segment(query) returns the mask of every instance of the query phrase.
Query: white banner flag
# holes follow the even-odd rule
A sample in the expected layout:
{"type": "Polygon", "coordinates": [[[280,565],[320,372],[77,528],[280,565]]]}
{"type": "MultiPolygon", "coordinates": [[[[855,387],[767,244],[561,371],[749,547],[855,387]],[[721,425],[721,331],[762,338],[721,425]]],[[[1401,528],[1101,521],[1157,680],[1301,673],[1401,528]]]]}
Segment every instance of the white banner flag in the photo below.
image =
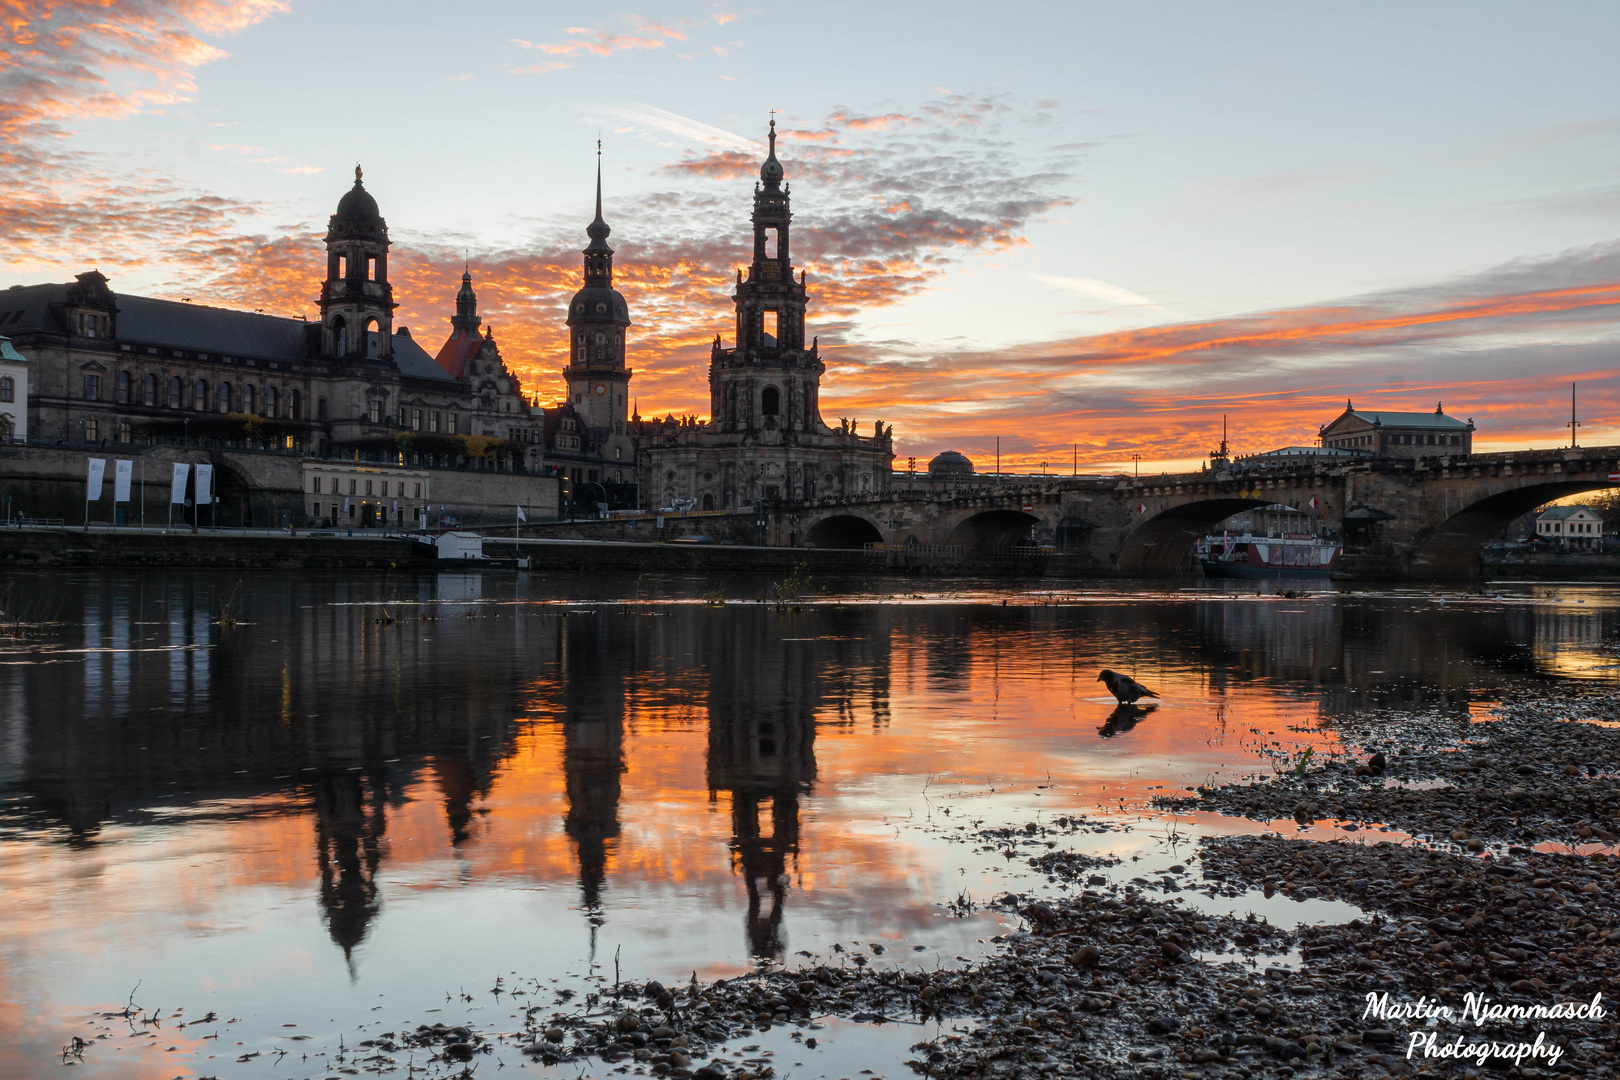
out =
{"type": "Polygon", "coordinates": [[[171,490],[171,504],[180,505],[185,503],[185,492],[190,469],[190,465],[185,463],[174,463],[173,468],[173,476],[171,490]]]}
{"type": "Polygon", "coordinates": [[[211,483],[213,469],[210,464],[200,463],[196,465],[195,485],[195,505],[200,506],[209,505],[212,500],[212,487],[211,483]]]}
{"type": "Polygon", "coordinates": [[[526,515],[520,504],[517,508],[517,520],[520,522],[526,522],[526,515]]]}
{"type": "Polygon", "coordinates": [[[102,494],[105,465],[105,459],[91,458],[88,462],[87,492],[86,500],[92,502],[99,500],[102,494]]]}
{"type": "Polygon", "coordinates": [[[115,460],[115,502],[131,502],[131,485],[133,469],[133,463],[129,460],[115,460]]]}

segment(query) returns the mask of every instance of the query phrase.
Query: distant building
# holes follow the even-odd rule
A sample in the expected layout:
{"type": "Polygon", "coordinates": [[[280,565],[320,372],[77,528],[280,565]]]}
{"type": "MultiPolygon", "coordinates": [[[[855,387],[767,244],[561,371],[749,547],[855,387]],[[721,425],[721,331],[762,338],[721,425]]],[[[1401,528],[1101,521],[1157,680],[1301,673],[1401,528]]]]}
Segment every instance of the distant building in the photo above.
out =
{"type": "Polygon", "coordinates": [[[1237,460],[1242,463],[1282,466],[1309,463],[1317,461],[1337,463],[1371,455],[1371,451],[1325,446],[1287,446],[1250,455],[1240,456],[1237,460]]]}
{"type": "Polygon", "coordinates": [[[1413,458],[1470,454],[1474,425],[1471,419],[1465,422],[1445,415],[1440,402],[1433,413],[1375,411],[1359,411],[1347,400],[1345,412],[1319,431],[1322,448],[1359,451],[1378,456],[1413,458]]]}
{"type": "Polygon", "coordinates": [[[699,509],[732,509],[763,499],[804,500],[872,494],[890,490],[893,437],[880,421],[863,437],[855,420],[843,419],[836,428],[824,423],[819,411],[820,378],[825,368],[815,341],[805,348],[806,275],[795,276],[790,244],[790,195],[776,154],[774,120],[769,133],[770,149],[753,196],[754,259],[745,276],[739,268],[734,301],[736,308],[735,345],[727,349],[716,334],[710,360],[711,416],[706,423],[669,417],[640,423],[642,505],[672,506],[678,501],[699,509]]]}
{"type": "Polygon", "coordinates": [[[0,336],[0,442],[26,441],[29,432],[28,415],[29,373],[28,361],[14,348],[9,337],[0,336]]]}
{"type": "Polygon", "coordinates": [[[431,471],[390,465],[369,465],[341,459],[305,459],[302,464],[303,488],[308,500],[306,510],[312,523],[323,526],[375,527],[379,526],[418,527],[427,506],[432,500],[431,471]]]}
{"type": "Polygon", "coordinates": [[[1583,506],[1554,506],[1539,514],[1536,519],[1536,534],[1538,539],[1555,542],[1562,547],[1573,550],[1587,550],[1601,547],[1604,528],[1603,517],[1583,506]]]}

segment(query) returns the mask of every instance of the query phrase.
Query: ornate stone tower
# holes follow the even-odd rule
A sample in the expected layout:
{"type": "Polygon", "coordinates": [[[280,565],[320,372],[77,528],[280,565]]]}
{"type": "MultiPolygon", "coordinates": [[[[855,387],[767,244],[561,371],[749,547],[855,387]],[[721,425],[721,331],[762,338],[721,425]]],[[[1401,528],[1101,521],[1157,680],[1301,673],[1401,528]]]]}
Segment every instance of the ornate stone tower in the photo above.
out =
{"type": "Polygon", "coordinates": [[[477,301],[469,268],[464,270],[461,286],[456,296],[456,314],[450,319],[454,328],[470,336],[478,331],[481,321],[477,313],[477,301]]]}
{"type": "Polygon", "coordinates": [[[727,350],[717,337],[711,357],[711,421],[727,431],[823,432],[818,406],[819,379],[825,368],[814,347],[804,348],[806,287],[803,273],[795,280],[790,247],[790,187],[783,185],[784,171],[776,156],[774,119],[769,130],[770,153],[760,170],[760,182],[756,184],[753,215],[754,253],[746,278],[739,269],[736,293],[736,348],[727,350]]]}
{"type": "Polygon", "coordinates": [[[602,217],[600,144],[595,218],[586,230],[591,242],[583,251],[584,287],[571,299],[567,321],[571,331],[570,363],[562,372],[568,387],[570,401],[606,458],[631,463],[633,445],[625,423],[629,407],[628,386],[633,373],[626,365],[626,330],[631,324],[623,296],[613,288],[613,249],[606,243],[611,230],[602,217]]]}
{"type": "Polygon", "coordinates": [[[329,358],[364,358],[387,359],[392,356],[392,313],[397,306],[392,300],[392,289],[387,279],[387,250],[390,245],[386,224],[375,201],[363,187],[361,168],[356,166],[354,187],[344,195],[330,219],[327,237],[328,269],[319,300],[322,318],[322,356],[329,358]]]}

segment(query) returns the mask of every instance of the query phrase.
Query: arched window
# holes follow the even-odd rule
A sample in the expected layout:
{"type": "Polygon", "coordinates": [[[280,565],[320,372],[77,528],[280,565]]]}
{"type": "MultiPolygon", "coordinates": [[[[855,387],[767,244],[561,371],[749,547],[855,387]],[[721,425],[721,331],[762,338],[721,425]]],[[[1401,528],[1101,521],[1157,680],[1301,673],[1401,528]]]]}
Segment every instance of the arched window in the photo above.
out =
{"type": "Polygon", "coordinates": [[[193,386],[193,410],[204,411],[208,408],[208,388],[205,380],[197,379],[193,386]]]}
{"type": "Polygon", "coordinates": [[[337,356],[345,356],[348,352],[347,327],[344,318],[340,315],[335,317],[333,325],[335,352],[337,356]]]}
{"type": "Polygon", "coordinates": [[[249,414],[255,413],[256,399],[256,395],[255,388],[251,385],[244,385],[242,392],[242,412],[249,414]]]}
{"type": "Polygon", "coordinates": [[[142,404],[149,407],[157,406],[157,381],[154,374],[148,373],[143,377],[142,404]]]}
{"type": "Polygon", "coordinates": [[[380,354],[381,345],[377,320],[369,318],[365,325],[365,354],[367,358],[377,358],[380,354]]]}
{"type": "Polygon", "coordinates": [[[179,376],[171,377],[169,384],[168,403],[169,407],[178,409],[183,407],[183,384],[179,376]]]}
{"type": "Polygon", "coordinates": [[[221,382],[218,387],[217,394],[218,411],[223,412],[231,412],[232,388],[230,382],[221,382]]]}
{"type": "Polygon", "coordinates": [[[293,389],[290,394],[288,412],[288,418],[295,420],[300,419],[301,399],[301,394],[299,390],[293,389]]]}
{"type": "Polygon", "coordinates": [[[14,430],[12,418],[8,415],[0,415],[0,442],[5,442],[9,441],[13,438],[14,430]]]}
{"type": "Polygon", "coordinates": [[[762,393],[761,404],[762,415],[774,417],[779,415],[780,405],[780,395],[778,389],[774,387],[766,387],[762,393]]]}
{"type": "Polygon", "coordinates": [[[274,387],[267,387],[265,393],[265,415],[271,418],[276,418],[278,415],[278,390],[274,387]]]}
{"type": "Polygon", "coordinates": [[[15,401],[15,379],[11,376],[0,377],[0,402],[11,403],[15,401]]]}
{"type": "Polygon", "coordinates": [[[122,369],[117,375],[115,381],[115,401],[120,404],[130,404],[132,381],[131,372],[122,369]]]}

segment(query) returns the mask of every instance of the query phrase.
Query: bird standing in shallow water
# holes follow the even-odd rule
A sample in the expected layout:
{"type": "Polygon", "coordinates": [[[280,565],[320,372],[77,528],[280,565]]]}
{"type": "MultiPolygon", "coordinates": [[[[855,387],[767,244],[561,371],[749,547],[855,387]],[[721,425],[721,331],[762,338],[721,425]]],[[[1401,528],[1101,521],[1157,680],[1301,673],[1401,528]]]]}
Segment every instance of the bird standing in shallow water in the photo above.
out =
{"type": "Polygon", "coordinates": [[[1158,697],[1157,693],[1149,689],[1130,677],[1106,669],[1099,673],[1097,681],[1103,682],[1120,704],[1131,704],[1143,697],[1158,697]]]}

